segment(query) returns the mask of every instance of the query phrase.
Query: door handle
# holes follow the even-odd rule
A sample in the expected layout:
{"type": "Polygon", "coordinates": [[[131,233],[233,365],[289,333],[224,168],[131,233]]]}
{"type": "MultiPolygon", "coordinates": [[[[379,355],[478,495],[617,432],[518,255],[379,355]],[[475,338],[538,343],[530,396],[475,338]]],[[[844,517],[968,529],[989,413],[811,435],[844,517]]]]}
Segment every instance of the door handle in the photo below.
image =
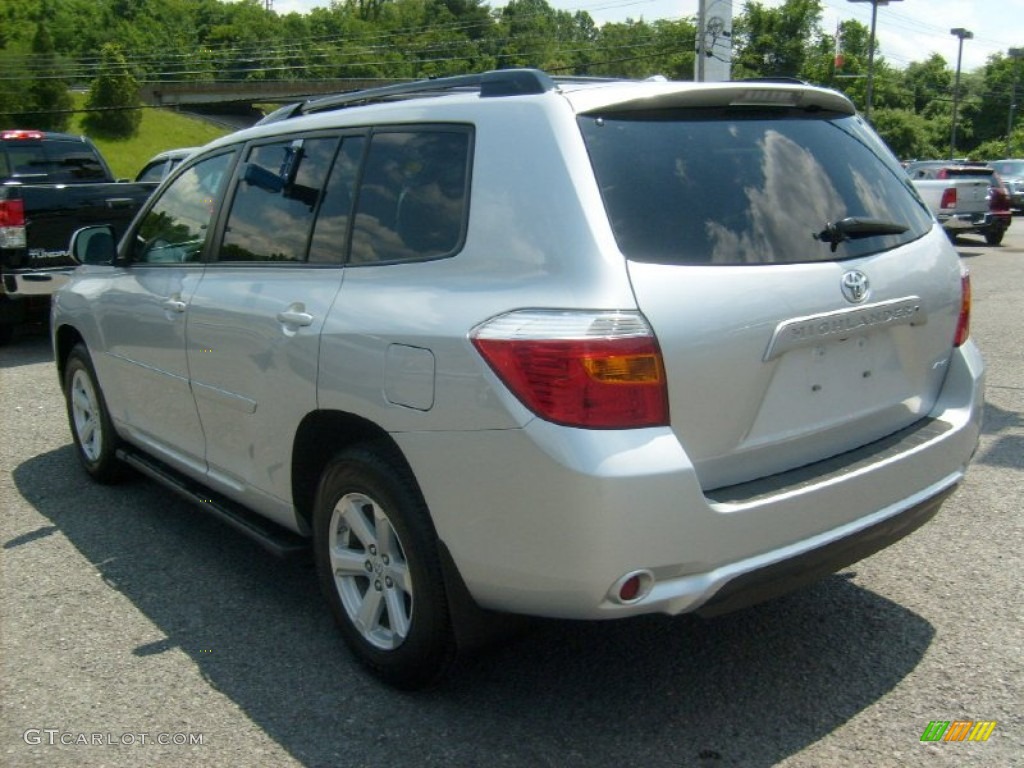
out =
{"type": "Polygon", "coordinates": [[[163,302],[164,309],[180,313],[184,313],[187,307],[186,302],[176,298],[169,298],[163,302]]]}
{"type": "Polygon", "coordinates": [[[278,313],[277,318],[282,324],[296,326],[310,326],[314,319],[312,315],[300,310],[289,309],[278,313]]]}

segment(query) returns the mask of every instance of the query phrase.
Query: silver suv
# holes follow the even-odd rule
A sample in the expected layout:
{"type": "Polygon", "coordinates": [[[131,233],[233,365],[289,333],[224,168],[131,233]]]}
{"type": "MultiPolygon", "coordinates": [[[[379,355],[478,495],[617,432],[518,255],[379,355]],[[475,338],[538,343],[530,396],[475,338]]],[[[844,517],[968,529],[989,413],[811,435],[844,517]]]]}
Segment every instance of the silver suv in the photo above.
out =
{"type": "Polygon", "coordinates": [[[281,110],[260,125],[215,141],[184,162],[154,195],[118,246],[104,227],[81,230],[71,246],[82,266],[53,304],[53,342],[75,444],[86,471],[98,481],[112,481],[127,464],[160,481],[282,554],[311,547],[327,600],[354,655],[392,684],[414,688],[438,680],[462,647],[503,614],[592,619],[732,610],[832,572],[895,541],[931,517],[963,476],[979,439],[984,365],[969,334],[970,287],[956,254],[891,154],[841,94],[800,84],[561,80],[530,69],[399,85],[308,102],[281,110]]]}

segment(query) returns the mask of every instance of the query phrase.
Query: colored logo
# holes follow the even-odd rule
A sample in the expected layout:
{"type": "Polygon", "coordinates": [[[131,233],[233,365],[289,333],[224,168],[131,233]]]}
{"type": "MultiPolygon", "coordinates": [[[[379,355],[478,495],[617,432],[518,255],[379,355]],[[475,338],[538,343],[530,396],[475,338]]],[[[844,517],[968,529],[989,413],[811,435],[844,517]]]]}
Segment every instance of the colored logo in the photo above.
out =
{"type": "Polygon", "coordinates": [[[921,742],[956,741],[987,741],[996,727],[997,721],[930,721],[921,737],[921,742]]]}

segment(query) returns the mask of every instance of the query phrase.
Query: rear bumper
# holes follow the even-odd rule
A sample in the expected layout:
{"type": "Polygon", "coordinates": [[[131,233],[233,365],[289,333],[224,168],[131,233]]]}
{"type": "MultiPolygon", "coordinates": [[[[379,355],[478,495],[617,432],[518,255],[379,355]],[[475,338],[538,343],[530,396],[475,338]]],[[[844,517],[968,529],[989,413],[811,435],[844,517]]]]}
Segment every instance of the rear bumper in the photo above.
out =
{"type": "Polygon", "coordinates": [[[65,284],[69,281],[73,272],[73,267],[35,270],[4,270],[3,275],[3,291],[13,298],[28,296],[48,296],[54,294],[65,284]]]}
{"type": "Polygon", "coordinates": [[[845,566],[892,543],[931,517],[962,477],[979,440],[983,402],[983,363],[973,343],[954,353],[943,391],[932,413],[919,424],[867,447],[771,478],[705,494],[681,445],[671,431],[657,429],[614,432],[571,430],[535,420],[522,429],[461,433],[408,433],[395,435],[420,483],[438,531],[474,599],[484,608],[560,618],[612,618],[643,614],[726,610],[771,596],[845,566]],[[625,575],[642,570],[654,584],[642,598],[623,605],[614,592],[625,575]]]}
{"type": "Polygon", "coordinates": [[[1005,231],[1010,225],[1013,215],[1008,211],[995,213],[991,212],[983,213],[948,215],[939,215],[938,220],[946,231],[959,234],[982,233],[993,231],[1005,231]]]}
{"type": "Polygon", "coordinates": [[[909,534],[930,520],[936,515],[945,499],[953,493],[955,487],[950,487],[901,512],[821,546],[791,557],[784,557],[772,564],[749,571],[730,581],[696,611],[705,616],[717,615],[740,609],[779,596],[828,576],[881,550],[909,534]]]}

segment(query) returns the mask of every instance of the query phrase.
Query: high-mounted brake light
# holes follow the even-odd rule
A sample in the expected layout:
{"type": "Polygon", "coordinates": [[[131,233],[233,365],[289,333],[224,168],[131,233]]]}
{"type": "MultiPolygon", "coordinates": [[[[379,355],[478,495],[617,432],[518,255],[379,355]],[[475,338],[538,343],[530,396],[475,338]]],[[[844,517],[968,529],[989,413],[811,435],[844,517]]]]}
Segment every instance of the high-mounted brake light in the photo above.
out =
{"type": "Polygon", "coordinates": [[[8,130],[0,132],[0,139],[5,140],[42,140],[44,137],[42,132],[37,130],[8,130]]]}
{"type": "Polygon", "coordinates": [[[958,347],[964,344],[968,340],[970,333],[971,295],[971,284],[969,271],[965,267],[961,272],[961,302],[957,325],[954,340],[954,346],[958,347]]]}
{"type": "Polygon", "coordinates": [[[525,406],[544,419],[561,425],[597,429],[622,429],[668,425],[667,389],[661,353],[655,336],[642,316],[634,312],[588,312],[545,310],[521,310],[502,315],[480,325],[470,333],[471,341],[500,379],[525,406]]]}
{"type": "Polygon", "coordinates": [[[731,100],[730,104],[736,106],[779,106],[790,107],[797,106],[800,102],[803,94],[796,90],[785,90],[779,89],[754,88],[744,90],[731,100]]]}
{"type": "Polygon", "coordinates": [[[957,204],[957,192],[956,187],[948,187],[943,190],[940,202],[940,208],[946,209],[947,208],[956,208],[957,204]]]}

